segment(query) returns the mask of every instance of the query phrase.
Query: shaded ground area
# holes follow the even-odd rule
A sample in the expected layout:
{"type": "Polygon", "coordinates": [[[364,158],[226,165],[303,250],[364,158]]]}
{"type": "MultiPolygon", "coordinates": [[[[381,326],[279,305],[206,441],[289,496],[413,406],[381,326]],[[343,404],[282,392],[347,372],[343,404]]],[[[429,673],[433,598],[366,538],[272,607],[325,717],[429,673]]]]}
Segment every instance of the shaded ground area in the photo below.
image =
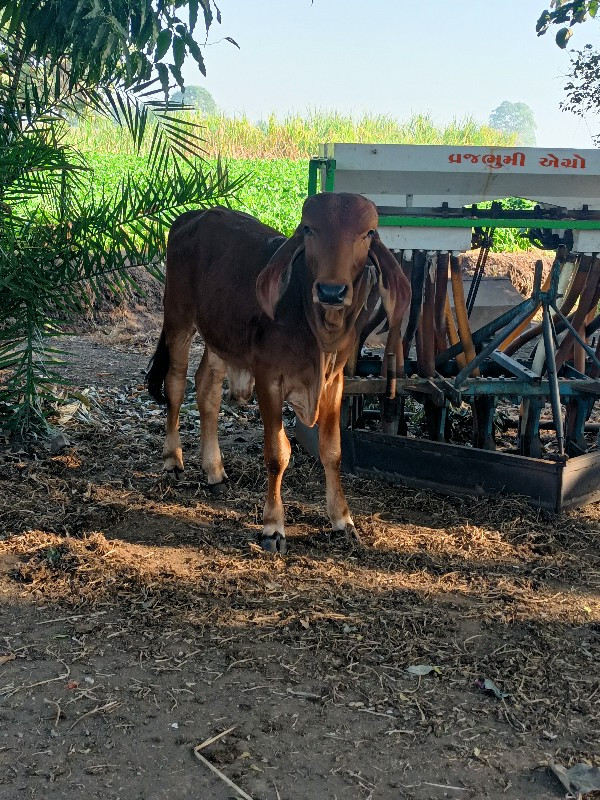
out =
{"type": "Polygon", "coordinates": [[[550,757],[566,766],[583,761],[600,766],[600,510],[597,504],[559,517],[543,514],[510,497],[477,500],[443,497],[356,478],[345,478],[348,498],[365,546],[328,535],[322,470],[293,443],[293,460],[284,480],[290,556],[267,558],[256,545],[263,499],[262,436],[256,407],[222,410],[220,425],[231,486],[219,501],[208,494],[199,465],[197,415],[191,394],[183,408],[182,427],[187,472],[175,487],[161,482],[163,412],[147,398],[141,380],[161,322],[125,316],[65,344],[80,355],[69,376],[85,392],[65,409],[62,426],[69,444],[53,455],[45,442],[6,441],[0,455],[0,590],[3,612],[0,640],[0,798],[177,800],[238,797],[238,793],[194,756],[194,746],[236,725],[228,734],[201,752],[253,800],[376,800],[456,798],[542,800],[565,797],[565,791],[545,765],[550,757]],[[485,679],[492,680],[498,694],[481,689],[485,679]]]}

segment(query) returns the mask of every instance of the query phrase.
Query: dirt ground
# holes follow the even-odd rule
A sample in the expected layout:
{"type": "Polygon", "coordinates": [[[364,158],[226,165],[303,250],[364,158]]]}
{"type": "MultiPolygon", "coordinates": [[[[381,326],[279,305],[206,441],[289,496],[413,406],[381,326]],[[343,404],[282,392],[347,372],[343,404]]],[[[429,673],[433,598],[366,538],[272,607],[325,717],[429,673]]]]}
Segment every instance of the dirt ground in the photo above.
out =
{"type": "Polygon", "coordinates": [[[58,424],[67,441],[3,441],[0,454],[0,799],[41,798],[68,800],[224,800],[241,796],[255,800],[436,800],[443,798],[554,800],[567,792],[546,766],[550,759],[567,767],[580,762],[600,766],[600,508],[596,504],[558,517],[535,511],[516,498],[469,499],[445,497],[347,476],[344,484],[364,546],[328,535],[322,471],[295,443],[289,415],[293,459],[284,481],[290,555],[267,557],[257,546],[264,482],[257,406],[232,410],[223,405],[220,423],[230,487],[218,500],[208,492],[199,466],[197,417],[191,392],[183,408],[182,427],[186,473],[175,487],[161,481],[161,453],[164,412],[147,397],[142,376],[161,324],[156,312],[139,306],[64,342],[75,357],[67,372],[77,389],[58,424]],[[195,746],[230,729],[229,733],[195,753],[195,746]]]}

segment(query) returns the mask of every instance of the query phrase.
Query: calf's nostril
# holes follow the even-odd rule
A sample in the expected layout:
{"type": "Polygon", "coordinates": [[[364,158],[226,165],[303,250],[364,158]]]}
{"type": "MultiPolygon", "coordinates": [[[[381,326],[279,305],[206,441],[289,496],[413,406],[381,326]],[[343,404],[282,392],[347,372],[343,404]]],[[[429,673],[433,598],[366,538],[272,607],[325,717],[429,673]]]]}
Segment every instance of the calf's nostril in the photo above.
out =
{"type": "Polygon", "coordinates": [[[348,291],[347,285],[343,284],[331,284],[317,283],[316,286],[318,301],[325,304],[336,305],[343,303],[345,297],[348,291]]]}

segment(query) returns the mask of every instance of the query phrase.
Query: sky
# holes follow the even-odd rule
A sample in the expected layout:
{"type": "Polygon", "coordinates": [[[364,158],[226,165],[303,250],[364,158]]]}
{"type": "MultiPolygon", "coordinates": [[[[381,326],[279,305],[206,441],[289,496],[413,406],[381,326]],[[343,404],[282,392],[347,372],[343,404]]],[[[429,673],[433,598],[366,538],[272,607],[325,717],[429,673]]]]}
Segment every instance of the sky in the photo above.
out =
{"type": "Polygon", "coordinates": [[[592,148],[591,134],[600,133],[600,115],[583,118],[560,111],[570,60],[569,52],[590,43],[600,46],[600,22],[592,21],[577,26],[566,52],[556,47],[553,30],[538,38],[534,25],[547,4],[544,0],[312,0],[217,0],[223,23],[211,26],[204,52],[207,74],[205,79],[194,65],[186,61],[183,72],[187,85],[202,85],[210,91],[220,109],[230,115],[243,114],[254,120],[314,109],[333,110],[358,116],[364,112],[389,115],[402,121],[417,113],[429,113],[438,125],[469,116],[486,123],[491,112],[505,100],[525,103],[535,112],[537,144],[542,147],[592,148]],[[241,49],[222,39],[227,35],[235,39],[241,49]]]}

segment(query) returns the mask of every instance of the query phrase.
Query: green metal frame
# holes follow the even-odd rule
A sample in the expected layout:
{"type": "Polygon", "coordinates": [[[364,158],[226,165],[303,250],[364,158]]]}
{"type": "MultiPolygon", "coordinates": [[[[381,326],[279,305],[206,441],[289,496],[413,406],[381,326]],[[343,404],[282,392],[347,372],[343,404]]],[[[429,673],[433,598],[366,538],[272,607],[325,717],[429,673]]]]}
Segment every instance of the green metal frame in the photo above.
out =
{"type": "Polygon", "coordinates": [[[335,159],[322,157],[309,159],[308,197],[317,194],[319,187],[318,185],[319,169],[324,167],[326,171],[325,188],[326,192],[334,192],[334,180],[336,165],[335,159]]]}

